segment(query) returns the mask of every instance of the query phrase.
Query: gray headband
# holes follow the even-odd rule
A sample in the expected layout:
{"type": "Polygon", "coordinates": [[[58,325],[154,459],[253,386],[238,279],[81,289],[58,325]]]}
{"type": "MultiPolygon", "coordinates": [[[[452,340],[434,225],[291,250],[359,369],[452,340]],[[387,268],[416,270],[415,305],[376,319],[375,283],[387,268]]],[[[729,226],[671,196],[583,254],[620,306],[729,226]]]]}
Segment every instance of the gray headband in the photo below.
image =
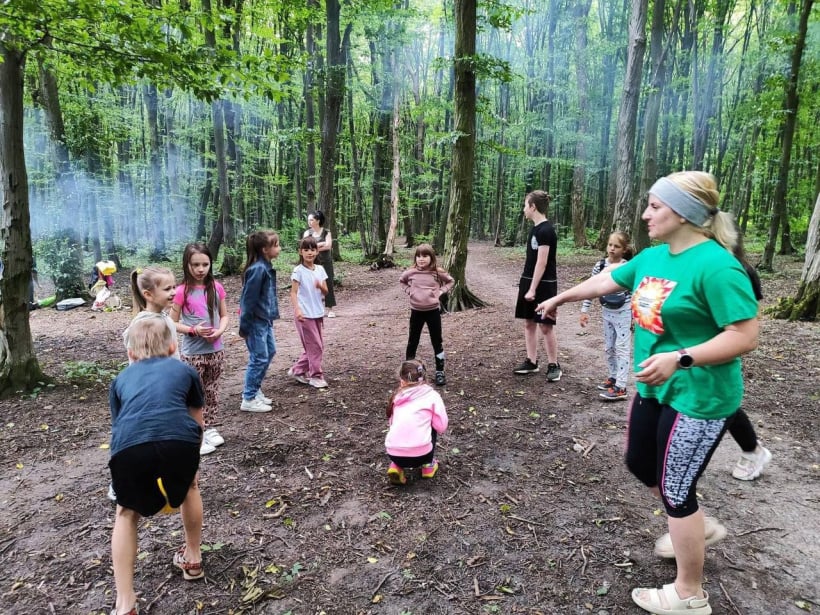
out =
{"type": "Polygon", "coordinates": [[[654,195],[679,215],[700,228],[712,216],[718,213],[718,208],[712,208],[688,192],[682,189],[669,179],[663,177],[656,181],[648,192],[654,195]]]}

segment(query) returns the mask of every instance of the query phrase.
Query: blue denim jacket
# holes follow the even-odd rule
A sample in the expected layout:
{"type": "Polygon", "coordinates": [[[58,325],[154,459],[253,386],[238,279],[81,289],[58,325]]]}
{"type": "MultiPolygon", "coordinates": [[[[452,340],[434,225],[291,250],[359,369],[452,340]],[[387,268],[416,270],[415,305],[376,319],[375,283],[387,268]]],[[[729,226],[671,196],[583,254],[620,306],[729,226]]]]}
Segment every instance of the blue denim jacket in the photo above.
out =
{"type": "Polygon", "coordinates": [[[276,271],[267,260],[258,260],[246,269],[244,276],[244,282],[240,300],[240,311],[239,332],[241,336],[245,336],[250,330],[250,326],[256,318],[270,323],[279,318],[278,298],[276,292],[276,271]]]}

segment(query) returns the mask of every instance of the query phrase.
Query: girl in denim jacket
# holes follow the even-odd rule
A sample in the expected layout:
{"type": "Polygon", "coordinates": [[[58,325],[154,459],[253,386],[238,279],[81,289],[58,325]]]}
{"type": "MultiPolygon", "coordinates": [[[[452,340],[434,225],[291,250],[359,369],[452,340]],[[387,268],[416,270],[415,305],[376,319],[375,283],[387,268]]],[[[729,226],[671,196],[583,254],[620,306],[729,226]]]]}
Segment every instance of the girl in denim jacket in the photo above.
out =
{"type": "Polygon", "coordinates": [[[271,231],[256,231],[247,237],[247,260],[243,273],[243,285],[240,301],[239,335],[245,340],[249,355],[248,365],[245,372],[242,403],[240,409],[247,412],[268,412],[272,409],[271,400],[261,392],[261,383],[276,352],[275,340],[272,324],[279,316],[278,299],[276,293],[276,270],[272,268],[271,261],[279,255],[281,249],[278,235],[271,231]]]}

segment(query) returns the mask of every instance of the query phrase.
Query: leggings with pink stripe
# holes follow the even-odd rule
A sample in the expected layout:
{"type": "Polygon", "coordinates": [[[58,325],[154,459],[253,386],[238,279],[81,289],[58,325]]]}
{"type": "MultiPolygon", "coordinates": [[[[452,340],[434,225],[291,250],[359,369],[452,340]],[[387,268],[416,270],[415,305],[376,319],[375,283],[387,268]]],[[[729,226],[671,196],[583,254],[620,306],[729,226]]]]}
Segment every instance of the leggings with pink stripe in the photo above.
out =
{"type": "Polygon", "coordinates": [[[671,517],[683,518],[699,510],[696,493],[697,482],[718,445],[732,417],[710,420],[692,418],[677,412],[671,406],[663,404],[652,398],[643,398],[636,393],[631,406],[627,439],[626,462],[628,469],[642,482],[649,487],[658,487],[667,514],[671,517]]]}

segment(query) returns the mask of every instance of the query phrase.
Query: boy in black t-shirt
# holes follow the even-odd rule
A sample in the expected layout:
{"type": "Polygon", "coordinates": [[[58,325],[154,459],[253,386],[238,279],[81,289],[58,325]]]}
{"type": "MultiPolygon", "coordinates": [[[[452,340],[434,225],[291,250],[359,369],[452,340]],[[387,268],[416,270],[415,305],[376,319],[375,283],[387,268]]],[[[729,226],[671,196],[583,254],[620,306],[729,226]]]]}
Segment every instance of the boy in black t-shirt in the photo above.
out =
{"type": "Polygon", "coordinates": [[[552,382],[560,380],[562,372],[558,359],[557,339],[554,327],[556,323],[552,318],[543,317],[535,312],[535,305],[557,294],[557,237],[554,227],[547,219],[548,208],[551,198],[546,192],[539,190],[528,193],[524,201],[524,217],[533,222],[527,241],[525,265],[519,284],[519,289],[515,312],[515,317],[524,320],[524,328],[527,357],[523,363],[514,369],[514,374],[529,374],[538,372],[538,347],[539,329],[543,340],[548,362],[547,371],[547,381],[552,382]]]}

